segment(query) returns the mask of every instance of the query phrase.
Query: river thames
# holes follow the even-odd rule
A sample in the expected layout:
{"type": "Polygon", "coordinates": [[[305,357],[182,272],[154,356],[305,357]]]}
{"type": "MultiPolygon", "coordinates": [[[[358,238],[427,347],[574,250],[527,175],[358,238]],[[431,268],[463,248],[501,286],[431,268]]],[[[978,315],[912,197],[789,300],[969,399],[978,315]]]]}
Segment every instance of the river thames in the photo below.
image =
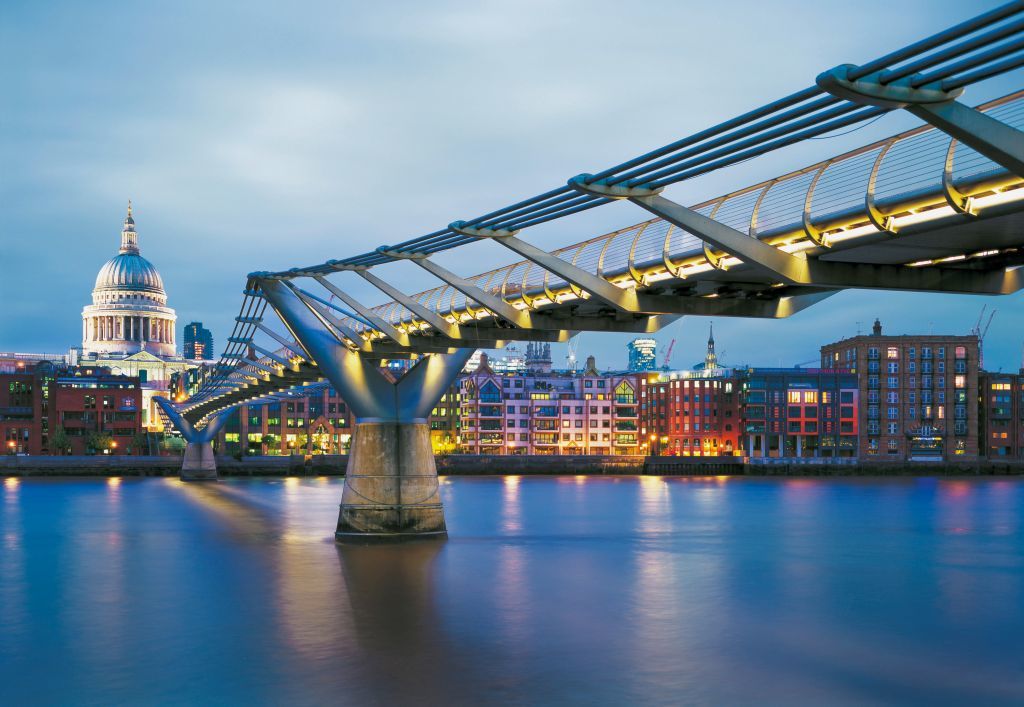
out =
{"type": "Polygon", "coordinates": [[[1024,488],[1019,480],[658,478],[654,477],[465,477],[442,479],[450,540],[388,547],[337,547],[333,541],[341,479],[230,480],[202,486],[169,479],[5,479],[0,523],[0,704],[227,703],[324,704],[864,704],[1018,704],[1024,700],[1024,488]]]}

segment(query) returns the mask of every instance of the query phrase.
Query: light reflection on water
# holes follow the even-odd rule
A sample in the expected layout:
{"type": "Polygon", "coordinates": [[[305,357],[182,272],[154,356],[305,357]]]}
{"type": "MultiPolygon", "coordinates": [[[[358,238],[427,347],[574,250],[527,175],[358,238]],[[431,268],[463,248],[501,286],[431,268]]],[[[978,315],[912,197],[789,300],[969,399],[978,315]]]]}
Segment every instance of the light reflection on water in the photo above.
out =
{"type": "Polygon", "coordinates": [[[1017,480],[766,480],[729,478],[525,477],[450,478],[441,480],[451,540],[385,547],[338,547],[332,542],[341,481],[323,478],[187,484],[173,479],[5,479],[0,527],[0,703],[112,704],[117,702],[344,704],[477,703],[736,703],[835,704],[871,702],[1012,703],[1024,701],[1024,532],[1024,487],[1017,480]]]}

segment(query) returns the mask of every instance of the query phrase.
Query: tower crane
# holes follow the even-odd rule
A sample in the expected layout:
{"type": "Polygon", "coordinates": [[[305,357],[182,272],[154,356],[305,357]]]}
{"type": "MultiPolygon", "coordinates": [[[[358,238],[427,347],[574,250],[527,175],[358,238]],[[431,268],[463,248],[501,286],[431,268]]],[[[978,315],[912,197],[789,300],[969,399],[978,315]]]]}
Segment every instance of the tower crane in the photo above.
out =
{"type": "Polygon", "coordinates": [[[576,354],[578,347],[580,332],[577,332],[571,336],[567,343],[566,367],[568,371],[573,372],[577,371],[577,359],[576,354]]]}
{"type": "Polygon", "coordinates": [[[670,363],[676,340],[674,337],[667,348],[663,361],[663,370],[669,370],[670,363]]]}
{"type": "Polygon", "coordinates": [[[997,310],[994,307],[991,311],[987,320],[983,319],[988,305],[986,303],[982,308],[977,321],[970,333],[976,336],[978,340],[979,354],[979,369],[984,369],[983,356],[983,343],[997,310]],[[983,327],[981,322],[985,322],[983,327]]]}

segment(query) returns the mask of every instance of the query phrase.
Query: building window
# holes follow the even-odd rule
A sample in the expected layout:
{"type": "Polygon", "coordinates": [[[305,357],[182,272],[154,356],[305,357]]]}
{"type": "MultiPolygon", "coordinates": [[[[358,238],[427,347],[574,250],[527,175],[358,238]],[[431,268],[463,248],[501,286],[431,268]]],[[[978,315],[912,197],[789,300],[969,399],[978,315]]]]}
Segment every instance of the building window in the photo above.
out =
{"type": "Polygon", "coordinates": [[[898,359],[899,357],[899,352],[898,348],[894,346],[887,347],[887,358],[891,360],[898,359]]]}

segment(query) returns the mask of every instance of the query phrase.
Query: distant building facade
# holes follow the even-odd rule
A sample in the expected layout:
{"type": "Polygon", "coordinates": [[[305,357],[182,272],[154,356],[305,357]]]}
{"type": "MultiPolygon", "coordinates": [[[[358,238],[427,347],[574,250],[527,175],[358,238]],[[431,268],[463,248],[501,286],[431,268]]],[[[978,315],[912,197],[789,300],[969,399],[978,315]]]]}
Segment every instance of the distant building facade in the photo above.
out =
{"type": "Polygon", "coordinates": [[[992,460],[1003,460],[1007,461],[1024,459],[1024,370],[1017,373],[1003,373],[983,372],[979,374],[979,454],[992,460]]]}
{"type": "Polygon", "coordinates": [[[8,454],[138,454],[144,451],[135,447],[143,431],[141,420],[142,394],[138,379],[114,374],[107,368],[61,367],[45,362],[37,365],[30,373],[0,373],[0,436],[8,454]]]}
{"type": "Polygon", "coordinates": [[[738,372],[735,378],[740,400],[740,415],[742,419],[741,444],[745,456],[753,458],[819,458],[854,457],[858,456],[860,391],[856,374],[843,369],[765,368],[749,368],[738,372]]]}
{"type": "Polygon", "coordinates": [[[484,354],[478,368],[460,378],[460,452],[471,454],[569,454],[619,455],[639,453],[639,381],[634,374],[598,374],[591,357],[583,373],[556,373],[501,374],[492,370],[484,354]]]}
{"type": "Polygon", "coordinates": [[[654,370],[656,367],[656,341],[652,338],[636,338],[627,344],[628,360],[628,370],[631,372],[641,372],[654,370]]]}
{"type": "Polygon", "coordinates": [[[256,455],[321,454],[346,454],[350,446],[352,431],[352,416],[345,403],[333,388],[325,387],[285,396],[273,402],[239,405],[232,413],[219,435],[220,448],[229,454],[256,455]]]}
{"type": "Polygon", "coordinates": [[[183,358],[194,360],[213,360],[215,353],[212,333],[208,329],[204,328],[202,322],[191,322],[183,328],[183,358]]]}
{"type": "Polygon", "coordinates": [[[842,368],[856,374],[861,405],[858,422],[860,430],[859,455],[864,460],[905,460],[974,459],[978,457],[978,403],[979,347],[977,336],[933,335],[883,335],[881,324],[876,320],[871,335],[860,335],[821,347],[822,368],[842,368]]]}

